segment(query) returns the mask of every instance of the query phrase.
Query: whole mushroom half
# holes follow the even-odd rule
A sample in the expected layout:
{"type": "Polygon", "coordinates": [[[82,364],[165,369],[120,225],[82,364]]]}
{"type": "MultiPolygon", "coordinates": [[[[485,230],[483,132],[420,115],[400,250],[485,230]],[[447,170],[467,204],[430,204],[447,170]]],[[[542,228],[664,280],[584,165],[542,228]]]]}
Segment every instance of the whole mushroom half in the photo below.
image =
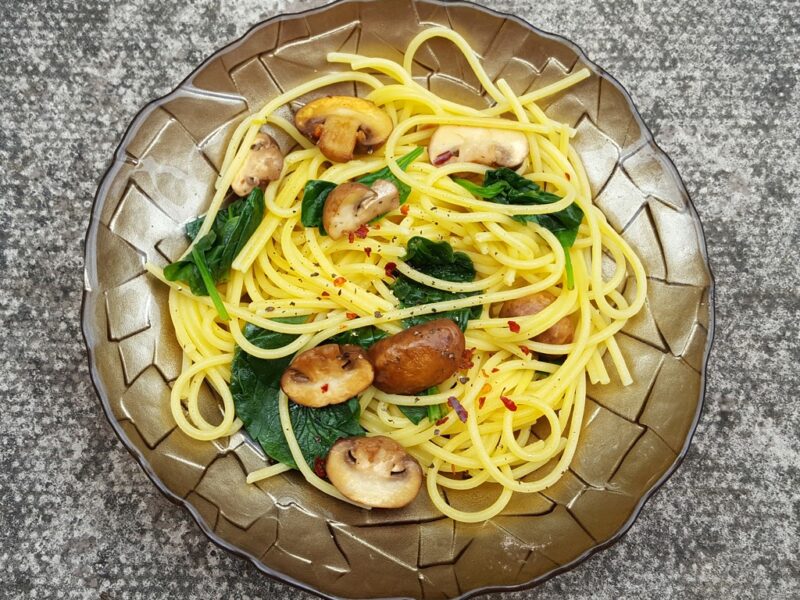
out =
{"type": "Polygon", "coordinates": [[[309,102],[295,114],[295,126],[305,135],[315,142],[326,158],[336,162],[346,162],[352,159],[356,148],[370,150],[386,141],[393,128],[393,124],[387,113],[371,102],[360,98],[347,96],[329,96],[309,102]]]}
{"type": "Polygon", "coordinates": [[[412,394],[420,392],[445,381],[457,370],[465,348],[464,334],[451,319],[439,319],[411,327],[376,343],[367,352],[375,371],[374,386],[387,393],[404,394],[412,394]]]}
{"type": "Polygon", "coordinates": [[[373,369],[362,348],[352,345],[325,344],[298,354],[283,374],[280,381],[281,388],[292,401],[305,406],[316,408],[344,402],[362,392],[372,384],[374,374],[373,369]]]}
{"type": "Polygon", "coordinates": [[[422,482],[422,469],[415,459],[409,455],[401,445],[388,437],[378,436],[374,437],[353,437],[340,439],[333,446],[328,455],[325,467],[327,475],[331,482],[343,495],[352,500],[375,508],[399,508],[407,505],[417,496],[422,482]]]}
{"type": "MultiPolygon", "coordinates": [[[[544,291],[510,301],[504,303],[499,313],[499,318],[507,318],[537,314],[555,301],[556,297],[548,292],[544,291]]],[[[576,326],[575,319],[569,315],[564,317],[549,328],[533,338],[534,341],[549,344],[558,345],[572,343],[576,326]]]]}
{"type": "Polygon", "coordinates": [[[437,128],[430,140],[428,149],[431,162],[437,166],[453,162],[471,162],[494,167],[517,167],[523,163],[529,153],[528,139],[524,133],[510,130],[462,126],[443,125],[437,128]]]}
{"type": "Polygon", "coordinates": [[[283,156],[277,143],[271,136],[263,132],[259,132],[255,138],[242,165],[233,180],[232,187],[235,193],[240,196],[246,196],[255,188],[263,185],[280,177],[283,166],[283,156]]]}
{"type": "Polygon", "coordinates": [[[398,188],[391,182],[386,180],[378,179],[369,187],[361,183],[349,182],[339,185],[330,192],[326,199],[323,211],[323,226],[325,230],[332,239],[337,240],[347,233],[357,230],[360,226],[368,223],[377,217],[399,207],[400,202],[398,188]]]}

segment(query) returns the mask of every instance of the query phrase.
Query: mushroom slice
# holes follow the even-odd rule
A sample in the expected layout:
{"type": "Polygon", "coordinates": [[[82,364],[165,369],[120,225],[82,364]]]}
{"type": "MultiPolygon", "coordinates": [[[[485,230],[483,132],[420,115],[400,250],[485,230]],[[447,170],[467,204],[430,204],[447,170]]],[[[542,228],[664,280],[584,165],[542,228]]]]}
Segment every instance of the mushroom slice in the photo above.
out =
{"type": "Polygon", "coordinates": [[[309,102],[295,114],[295,125],[305,135],[316,142],[322,153],[329,159],[336,162],[346,162],[352,159],[357,145],[360,149],[369,150],[385,142],[393,128],[393,123],[387,113],[371,102],[360,98],[347,96],[329,96],[309,102]]]}
{"type": "Polygon", "coordinates": [[[407,505],[417,496],[422,482],[422,469],[415,459],[409,455],[399,443],[385,436],[374,437],[353,437],[340,439],[332,447],[327,457],[326,468],[327,475],[331,482],[343,495],[352,500],[375,508],[399,508],[407,505]]]}
{"type": "Polygon", "coordinates": [[[247,196],[254,188],[279,178],[283,167],[283,156],[277,143],[271,136],[263,132],[258,132],[242,165],[233,180],[232,187],[235,193],[240,196],[247,196]]]}
{"type": "MultiPolygon", "coordinates": [[[[548,292],[543,291],[534,294],[510,301],[504,303],[499,313],[499,318],[506,318],[531,315],[537,314],[555,301],[556,297],[548,292]]],[[[574,318],[569,315],[564,317],[549,328],[533,338],[534,341],[546,344],[558,345],[572,343],[576,326],[574,318]]]]}
{"type": "Polygon", "coordinates": [[[349,182],[340,185],[330,192],[326,199],[323,211],[323,228],[332,239],[337,240],[347,233],[357,230],[360,226],[368,223],[377,217],[399,207],[400,202],[398,188],[391,182],[386,180],[378,179],[373,184],[371,188],[361,183],[349,182]]]}
{"type": "Polygon", "coordinates": [[[376,343],[367,352],[375,370],[374,386],[387,393],[404,394],[414,394],[441,383],[450,377],[457,369],[465,348],[464,334],[451,319],[438,319],[411,327],[376,343]]]}
{"type": "Polygon", "coordinates": [[[432,164],[437,166],[453,162],[471,162],[494,167],[516,167],[522,164],[529,154],[528,139],[524,133],[511,130],[445,125],[439,127],[433,134],[430,140],[428,149],[432,164]]]}
{"type": "Polygon", "coordinates": [[[358,346],[350,345],[327,344],[308,350],[297,355],[282,376],[280,382],[281,387],[290,399],[299,404],[315,408],[342,403],[364,391],[372,383],[374,374],[372,366],[366,357],[364,350],[358,346]]]}

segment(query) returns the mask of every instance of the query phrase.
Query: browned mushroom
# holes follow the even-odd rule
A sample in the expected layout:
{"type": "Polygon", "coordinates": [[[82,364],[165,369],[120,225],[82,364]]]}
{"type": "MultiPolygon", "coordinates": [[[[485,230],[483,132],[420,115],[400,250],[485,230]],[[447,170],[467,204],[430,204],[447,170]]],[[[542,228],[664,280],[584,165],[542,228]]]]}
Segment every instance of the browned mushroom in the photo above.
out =
{"type": "Polygon", "coordinates": [[[232,185],[233,191],[240,196],[246,196],[255,188],[263,185],[280,177],[283,166],[283,156],[277,143],[272,137],[263,132],[259,132],[256,136],[241,167],[234,178],[232,185]]]}
{"type": "MultiPolygon", "coordinates": [[[[550,293],[542,291],[534,294],[510,301],[504,303],[499,313],[499,318],[509,318],[536,314],[554,302],[557,298],[550,293]]],[[[541,343],[557,345],[566,344],[572,342],[576,326],[575,319],[569,315],[564,317],[549,328],[533,338],[533,340],[541,343]]]]}
{"type": "Polygon", "coordinates": [[[333,446],[326,460],[326,473],[332,484],[347,498],[365,505],[378,508],[399,508],[407,505],[417,496],[422,482],[422,469],[415,459],[409,455],[401,445],[388,437],[377,436],[375,437],[353,437],[340,439],[333,446]]]}
{"type": "Polygon", "coordinates": [[[369,349],[368,356],[373,365],[375,372],[374,385],[383,392],[401,394],[414,394],[441,383],[451,376],[457,369],[465,348],[465,338],[458,326],[451,319],[437,319],[407,329],[399,333],[379,341],[369,349]]]}
{"type": "Polygon", "coordinates": [[[316,408],[344,402],[360,393],[370,386],[373,380],[373,369],[362,348],[352,345],[326,344],[303,352],[294,359],[282,376],[280,382],[281,387],[288,397],[295,402],[302,405],[316,408]]]}
{"type": "Polygon", "coordinates": [[[452,162],[471,162],[494,167],[517,167],[523,163],[529,152],[529,144],[525,134],[517,131],[476,127],[443,125],[433,133],[428,147],[431,163],[438,166],[452,162]]]}
{"type": "Polygon", "coordinates": [[[400,202],[398,189],[392,182],[378,178],[370,188],[362,183],[348,182],[340,185],[330,192],[326,199],[323,212],[323,226],[328,235],[336,241],[349,232],[356,231],[360,226],[368,223],[377,217],[399,207],[400,202]]]}
{"type": "Polygon", "coordinates": [[[356,148],[368,151],[386,141],[393,128],[393,124],[387,113],[371,102],[360,98],[347,96],[329,96],[309,102],[295,114],[295,126],[305,135],[316,142],[322,153],[329,159],[336,162],[346,162],[352,159],[356,148]]]}

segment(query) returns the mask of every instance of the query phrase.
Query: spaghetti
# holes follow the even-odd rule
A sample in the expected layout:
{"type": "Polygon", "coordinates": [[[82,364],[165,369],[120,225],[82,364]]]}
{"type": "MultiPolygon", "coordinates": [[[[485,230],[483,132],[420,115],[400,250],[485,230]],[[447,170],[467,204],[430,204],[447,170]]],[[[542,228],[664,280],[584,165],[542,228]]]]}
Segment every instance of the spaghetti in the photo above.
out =
{"type": "MultiPolygon", "coordinates": [[[[282,174],[265,189],[266,215],[234,260],[228,281],[217,286],[230,320],[222,320],[209,297],[192,295],[184,284],[167,281],[159,267],[148,265],[149,272],[170,286],[169,307],[178,340],[184,351],[184,369],[172,388],[171,409],[178,426],[190,437],[206,441],[228,436],[241,427],[229,386],[235,348],[262,359],[278,359],[320,345],[336,334],[372,325],[392,335],[402,330],[404,318],[480,306],[481,315],[470,320],[464,336],[472,351],[470,363],[438,388],[445,391],[423,396],[388,394],[370,386],[360,397],[360,422],[370,435],[385,435],[400,443],[424,467],[429,498],[441,512],[458,521],[480,522],[501,512],[514,493],[539,492],[556,482],[574,457],[584,412],[587,376],[592,383],[609,383],[603,357],[607,352],[624,386],[633,381],[614,336],[641,307],[647,294],[643,264],[592,203],[587,175],[570,141],[576,131],[547,117],[535,102],[577,83],[590,75],[585,69],[543,88],[519,97],[504,80],[493,83],[464,39],[449,29],[435,27],[418,34],[409,45],[403,64],[352,54],[330,53],[329,62],[348,64],[352,70],[319,77],[277,97],[238,126],[227,149],[213,200],[196,239],[208,232],[259,129],[266,124],[286,131],[300,146],[285,157],[282,174]],[[428,143],[434,127],[444,125],[484,127],[522,132],[529,141],[530,155],[518,173],[562,197],[555,203],[528,206],[494,203],[476,197],[450,177],[455,174],[484,174],[488,167],[463,161],[434,167],[426,153],[404,171],[397,163],[398,157],[428,143]],[[275,110],[304,95],[340,82],[354,82],[372,89],[366,97],[387,112],[395,125],[386,143],[371,155],[332,165],[291,123],[275,115],[275,110]],[[300,223],[302,191],[307,181],[318,179],[340,184],[385,167],[412,190],[408,202],[358,238],[334,240],[300,223]],[[466,59],[494,105],[481,111],[439,97],[410,77],[414,55],[423,43],[436,36],[450,40],[466,59]],[[428,276],[404,263],[405,246],[414,235],[445,242],[471,258],[478,278],[471,282],[453,282],[428,276]],[[471,294],[451,300],[401,308],[385,275],[390,262],[408,279],[444,291],[471,294]],[[548,228],[515,220],[513,216],[551,214],[575,203],[585,214],[573,246],[566,251],[548,228]],[[490,505],[474,513],[449,505],[441,489],[470,490],[486,482],[498,483],[503,490],[490,505]],[[535,315],[501,319],[492,307],[539,292],[549,292],[557,299],[535,315]],[[248,341],[242,330],[247,323],[269,331],[295,335],[294,341],[275,349],[264,349],[248,341]],[[578,323],[571,343],[554,345],[531,340],[569,314],[578,323]],[[220,397],[221,422],[212,425],[199,411],[202,384],[208,383],[220,397]],[[434,423],[424,419],[415,425],[400,408],[448,403],[449,413],[434,423]],[[618,290],[632,275],[636,293],[628,299],[618,290]],[[306,323],[275,321],[279,317],[304,317],[306,323]],[[572,286],[567,281],[567,264],[572,264],[572,286]],[[542,359],[543,355],[561,357],[563,362],[542,359]]],[[[280,422],[294,461],[308,482],[325,493],[349,501],[307,465],[292,429],[287,396],[279,393],[280,422]]],[[[249,474],[248,483],[275,475],[290,468],[278,463],[249,474]]]]}

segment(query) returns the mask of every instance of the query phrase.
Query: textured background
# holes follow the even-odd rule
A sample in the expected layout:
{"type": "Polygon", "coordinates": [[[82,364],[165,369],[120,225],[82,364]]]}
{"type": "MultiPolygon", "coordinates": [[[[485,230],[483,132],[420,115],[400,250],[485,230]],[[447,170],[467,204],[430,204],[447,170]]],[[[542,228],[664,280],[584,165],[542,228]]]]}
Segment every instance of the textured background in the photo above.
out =
{"type": "MultiPolygon", "coordinates": [[[[145,102],[169,91],[205,57],[264,17],[323,4],[315,1],[257,2],[246,0],[30,2],[0,2],[0,216],[0,314],[4,323],[0,359],[6,368],[0,387],[0,597],[155,598],[312,598],[263,576],[247,562],[226,554],[207,540],[188,514],[163,498],[122,446],[103,417],[89,380],[79,325],[83,240],[94,190],[128,122],[145,102]]],[[[792,218],[799,207],[800,162],[796,125],[800,118],[800,65],[795,55],[800,39],[796,0],[676,2],[573,0],[534,4],[502,0],[486,4],[518,14],[541,28],[568,36],[626,86],[660,144],[676,162],[704,223],[717,285],[717,333],[709,369],[706,408],[685,463],[650,502],[623,541],[535,590],[492,598],[795,598],[800,596],[798,542],[800,499],[800,371],[800,224],[792,218]]]]}

